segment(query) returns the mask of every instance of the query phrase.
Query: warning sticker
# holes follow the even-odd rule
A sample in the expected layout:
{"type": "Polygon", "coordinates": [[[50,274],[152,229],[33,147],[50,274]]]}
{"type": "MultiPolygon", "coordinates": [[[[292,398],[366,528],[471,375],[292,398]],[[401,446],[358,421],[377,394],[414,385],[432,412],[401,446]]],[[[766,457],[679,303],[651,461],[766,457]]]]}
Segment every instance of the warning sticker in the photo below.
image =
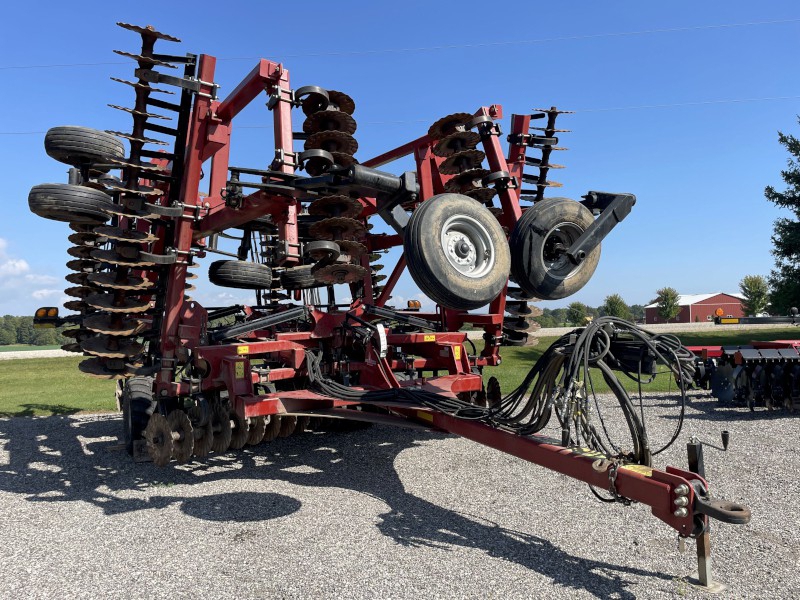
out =
{"type": "Polygon", "coordinates": [[[244,379],[245,375],[245,364],[243,361],[235,362],[234,374],[236,379],[244,379]]]}
{"type": "Polygon", "coordinates": [[[238,345],[236,350],[238,355],[249,354],[250,350],[248,345],[240,345],[239,347],[238,345]]]}
{"type": "Polygon", "coordinates": [[[426,342],[432,342],[436,341],[436,336],[433,334],[425,334],[423,337],[423,341],[426,342]]]}
{"type": "Polygon", "coordinates": [[[460,360],[461,358],[461,346],[453,346],[453,355],[456,360],[460,360]]]}

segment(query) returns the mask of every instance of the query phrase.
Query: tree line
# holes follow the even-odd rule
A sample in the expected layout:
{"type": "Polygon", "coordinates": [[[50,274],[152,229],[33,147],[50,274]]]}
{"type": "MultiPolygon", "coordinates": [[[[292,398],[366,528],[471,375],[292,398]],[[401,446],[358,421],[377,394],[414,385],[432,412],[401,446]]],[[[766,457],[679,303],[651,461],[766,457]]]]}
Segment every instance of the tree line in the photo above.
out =
{"type": "Polygon", "coordinates": [[[643,321],[645,316],[644,305],[628,305],[619,294],[610,294],[599,307],[592,307],[580,302],[572,302],[565,308],[558,308],[554,309],[544,308],[543,314],[535,319],[541,326],[547,328],[551,327],[580,326],[585,325],[588,320],[603,316],[611,316],[632,321],[643,321]]]}
{"type": "Polygon", "coordinates": [[[6,316],[0,317],[0,345],[22,344],[39,346],[48,345],[63,345],[69,341],[60,332],[65,328],[58,328],[36,329],[33,325],[33,317],[4,315],[6,316]]]}

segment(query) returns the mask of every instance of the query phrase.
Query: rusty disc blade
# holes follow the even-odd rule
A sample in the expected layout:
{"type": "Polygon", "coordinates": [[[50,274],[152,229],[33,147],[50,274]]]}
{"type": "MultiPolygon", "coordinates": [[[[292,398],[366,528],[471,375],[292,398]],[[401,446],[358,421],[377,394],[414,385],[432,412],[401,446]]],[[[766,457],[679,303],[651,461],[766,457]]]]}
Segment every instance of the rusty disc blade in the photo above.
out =
{"type": "Polygon", "coordinates": [[[189,409],[188,414],[193,425],[194,446],[193,451],[194,456],[199,457],[204,457],[208,455],[211,450],[213,439],[213,434],[210,417],[205,425],[199,425],[202,418],[202,412],[199,406],[194,406],[189,409]]]}
{"type": "Polygon", "coordinates": [[[91,308],[83,301],[68,301],[63,303],[64,308],[67,310],[84,313],[91,308]]]}
{"type": "Polygon", "coordinates": [[[343,92],[335,90],[327,90],[329,101],[341,111],[351,115],[355,112],[355,102],[349,95],[343,92]]]}
{"type": "Polygon", "coordinates": [[[172,435],[172,430],[168,421],[162,414],[156,412],[150,418],[144,432],[144,436],[147,446],[148,453],[151,459],[156,466],[164,466],[169,463],[172,457],[174,445],[172,435]]]}
{"type": "Polygon", "coordinates": [[[335,195],[331,196],[325,196],[312,201],[308,209],[309,214],[313,216],[319,216],[349,218],[353,218],[359,216],[363,210],[363,206],[357,199],[342,195],[335,195]]]}
{"type": "Polygon", "coordinates": [[[336,110],[324,110],[312,114],[306,118],[303,124],[303,130],[305,133],[312,134],[324,131],[340,131],[352,135],[357,130],[357,125],[353,117],[345,112],[336,110]]]}
{"type": "Polygon", "coordinates": [[[341,240],[336,242],[343,255],[347,255],[354,260],[358,259],[362,256],[367,253],[367,247],[362,243],[352,240],[341,240]]]}
{"type": "Polygon", "coordinates": [[[69,352],[78,353],[83,353],[81,345],[75,342],[71,342],[73,343],[68,343],[61,346],[60,348],[65,351],[69,352]]]}
{"type": "Polygon", "coordinates": [[[138,137],[131,134],[109,130],[106,130],[106,132],[112,135],[126,139],[130,141],[144,143],[167,146],[170,143],[155,139],[143,137],[138,137]]]}
{"type": "Polygon", "coordinates": [[[267,422],[264,435],[263,440],[269,442],[275,440],[278,436],[281,429],[281,425],[282,417],[278,415],[270,415],[267,422]]]}
{"type": "Polygon", "coordinates": [[[177,439],[173,439],[172,457],[180,464],[187,462],[192,455],[195,443],[194,430],[190,419],[186,413],[182,410],[173,410],[167,417],[167,422],[171,432],[178,434],[177,439]]]}
{"type": "Polygon", "coordinates": [[[354,155],[358,148],[358,144],[353,136],[342,131],[333,130],[329,131],[320,131],[309,136],[306,140],[304,146],[305,150],[316,149],[321,149],[330,152],[338,152],[350,155],[354,155]]]}
{"type": "Polygon", "coordinates": [[[86,297],[86,302],[91,307],[111,313],[139,313],[144,312],[150,308],[150,301],[129,297],[121,297],[117,294],[97,292],[93,293],[86,297]]]}
{"type": "Polygon", "coordinates": [[[247,443],[249,436],[249,430],[248,421],[244,416],[240,416],[235,410],[231,410],[229,414],[232,426],[232,430],[230,442],[230,448],[236,450],[240,449],[247,443]]]}
{"type": "MultiPolygon", "coordinates": [[[[108,104],[108,106],[114,109],[129,113],[140,117],[157,119],[166,120],[172,120],[172,117],[162,115],[155,113],[151,113],[117,105],[112,104],[108,104]]],[[[128,164],[123,166],[129,166],[128,164]]]]}
{"type": "Polygon", "coordinates": [[[466,150],[452,155],[439,165],[439,170],[441,174],[446,174],[455,175],[470,170],[479,168],[486,154],[478,150],[466,150]]]}
{"type": "Polygon", "coordinates": [[[69,296],[84,299],[97,291],[95,288],[91,287],[81,286],[76,287],[71,287],[64,290],[64,293],[69,296]]]}
{"type": "Polygon", "coordinates": [[[127,378],[130,375],[123,361],[119,359],[107,359],[95,357],[90,359],[82,361],[78,366],[80,371],[90,376],[101,379],[107,379],[114,380],[127,378]]]}
{"type": "Polygon", "coordinates": [[[494,196],[498,194],[497,190],[493,188],[478,188],[463,192],[463,194],[480,202],[484,204],[491,204],[494,196]]]}
{"type": "Polygon", "coordinates": [[[85,232],[74,233],[67,237],[69,241],[77,246],[89,246],[96,247],[101,245],[106,242],[106,238],[103,237],[95,231],[85,232]]]}
{"type": "Polygon", "coordinates": [[[267,424],[267,419],[263,416],[259,416],[257,417],[252,417],[247,419],[247,426],[248,434],[246,442],[247,445],[255,445],[261,442],[264,438],[267,424]]]}
{"type": "Polygon", "coordinates": [[[363,223],[352,218],[334,217],[332,218],[324,219],[313,224],[309,229],[310,236],[322,240],[352,239],[362,238],[366,233],[366,229],[363,223]]]}
{"type": "Polygon", "coordinates": [[[74,271],[84,272],[93,271],[97,267],[99,263],[95,260],[71,260],[66,263],[67,268],[74,271]]]}
{"type": "Polygon", "coordinates": [[[313,272],[314,278],[319,282],[329,285],[351,283],[363,279],[368,273],[367,269],[358,265],[350,264],[331,264],[323,267],[313,272]]]}
{"type": "Polygon", "coordinates": [[[76,258],[85,260],[91,258],[91,252],[97,248],[90,246],[72,246],[67,249],[67,253],[71,256],[76,258]]]}
{"type": "Polygon", "coordinates": [[[151,288],[154,284],[150,281],[140,277],[129,275],[124,275],[121,279],[117,273],[109,272],[98,273],[78,274],[87,276],[89,282],[97,286],[104,288],[124,290],[143,290],[151,288]]]}
{"type": "Polygon", "coordinates": [[[461,130],[466,130],[466,123],[472,119],[473,115],[469,113],[454,113],[441,118],[432,124],[428,131],[428,135],[434,139],[440,139],[461,130]]]}
{"type": "Polygon", "coordinates": [[[280,428],[278,432],[278,437],[287,437],[293,434],[297,425],[297,416],[288,416],[282,415],[280,422],[280,428]]]}
{"type": "Polygon", "coordinates": [[[470,131],[456,131],[437,142],[432,149],[433,154],[442,157],[448,157],[459,152],[466,150],[474,149],[480,141],[480,134],[470,131]]]}
{"type": "Polygon", "coordinates": [[[330,152],[330,154],[333,158],[335,165],[342,167],[349,167],[360,162],[352,156],[352,155],[340,152],[330,152]]]}
{"type": "Polygon", "coordinates": [[[93,335],[93,332],[87,329],[80,327],[76,327],[78,328],[73,328],[62,331],[62,335],[69,338],[73,339],[80,340],[88,336],[93,335]]]}
{"type": "Polygon", "coordinates": [[[70,283],[74,284],[77,286],[85,286],[89,283],[88,278],[91,273],[83,272],[78,272],[74,273],[71,273],[65,276],[65,280],[70,283]]]}
{"type": "Polygon", "coordinates": [[[210,421],[212,426],[212,440],[211,449],[215,452],[225,452],[230,446],[232,434],[232,429],[230,416],[227,410],[218,404],[213,407],[210,421]]]}
{"type": "Polygon", "coordinates": [[[130,358],[141,354],[144,347],[143,344],[139,343],[134,339],[126,338],[119,336],[114,336],[99,334],[83,340],[80,344],[83,351],[96,356],[107,358],[130,358]]]}
{"type": "Polygon", "coordinates": [[[82,325],[87,329],[97,333],[120,336],[133,336],[145,330],[147,326],[146,323],[134,318],[128,318],[118,314],[94,314],[84,318],[82,325]]]}
{"type": "Polygon", "coordinates": [[[143,259],[132,258],[121,256],[113,250],[98,250],[92,250],[92,258],[101,262],[111,264],[125,266],[138,267],[153,266],[156,264],[151,261],[147,261],[143,259]]]}

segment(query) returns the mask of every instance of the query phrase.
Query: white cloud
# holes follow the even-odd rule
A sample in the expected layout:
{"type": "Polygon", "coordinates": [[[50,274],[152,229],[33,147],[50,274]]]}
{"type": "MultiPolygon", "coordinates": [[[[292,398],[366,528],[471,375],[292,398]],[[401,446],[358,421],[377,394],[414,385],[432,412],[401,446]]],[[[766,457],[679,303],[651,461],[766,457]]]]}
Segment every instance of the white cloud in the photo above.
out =
{"type": "Polygon", "coordinates": [[[30,268],[27,262],[23,259],[15,259],[9,258],[0,263],[0,277],[11,276],[17,276],[27,272],[30,268]]]}
{"type": "Polygon", "coordinates": [[[62,293],[62,289],[40,289],[32,292],[31,295],[34,298],[39,300],[62,293]]]}
{"type": "Polygon", "coordinates": [[[59,283],[61,280],[57,277],[52,276],[48,275],[30,274],[25,274],[25,280],[31,283],[39,284],[43,285],[54,284],[59,283]]]}

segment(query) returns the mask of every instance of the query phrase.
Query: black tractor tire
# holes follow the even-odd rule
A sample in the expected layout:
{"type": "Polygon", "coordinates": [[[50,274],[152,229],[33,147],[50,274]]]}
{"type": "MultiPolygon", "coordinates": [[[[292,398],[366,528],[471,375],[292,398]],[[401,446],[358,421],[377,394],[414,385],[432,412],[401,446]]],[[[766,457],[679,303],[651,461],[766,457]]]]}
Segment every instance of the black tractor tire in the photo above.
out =
{"type": "Polygon", "coordinates": [[[420,205],[412,214],[405,231],[404,248],[410,274],[423,293],[444,307],[461,310],[476,309],[489,303],[501,293],[507,282],[510,268],[510,254],[507,240],[500,224],[484,205],[464,195],[448,193],[434,196],[420,205]]]}
{"type": "Polygon", "coordinates": [[[282,287],[287,290],[309,289],[325,286],[315,279],[310,266],[305,265],[288,269],[283,272],[281,276],[282,287]]]}
{"type": "Polygon", "coordinates": [[[30,190],[28,199],[30,211],[41,217],[58,221],[92,224],[106,223],[111,216],[102,209],[113,206],[111,198],[104,192],[93,188],[69,184],[51,183],[36,185],[30,190]]]}
{"type": "Polygon", "coordinates": [[[523,213],[509,239],[512,259],[511,272],[518,285],[531,296],[545,300],[554,300],[567,297],[577,292],[591,279],[599,262],[601,251],[600,245],[590,252],[578,266],[574,265],[564,253],[555,253],[552,246],[557,243],[567,248],[593,223],[594,219],[591,212],[579,202],[566,198],[550,198],[539,201],[523,213]]]}
{"type": "Polygon", "coordinates": [[[269,266],[259,263],[235,260],[222,260],[213,262],[209,268],[209,281],[215,285],[224,287],[255,290],[260,289],[270,289],[272,282],[272,271],[269,266]]]}
{"type": "Polygon", "coordinates": [[[153,379],[149,377],[133,377],[126,380],[122,388],[121,400],[123,417],[123,437],[127,453],[133,456],[133,448],[134,442],[144,438],[143,433],[157,405],[153,395],[153,379]]]}
{"type": "MultiPolygon", "coordinates": [[[[125,149],[121,141],[115,136],[105,132],[89,128],[76,126],[61,126],[49,129],[45,136],[44,142],[46,153],[57,161],[76,167],[101,165],[108,162],[110,158],[123,160],[125,156],[125,149]]],[[[98,170],[107,171],[107,168],[98,170]]]]}

